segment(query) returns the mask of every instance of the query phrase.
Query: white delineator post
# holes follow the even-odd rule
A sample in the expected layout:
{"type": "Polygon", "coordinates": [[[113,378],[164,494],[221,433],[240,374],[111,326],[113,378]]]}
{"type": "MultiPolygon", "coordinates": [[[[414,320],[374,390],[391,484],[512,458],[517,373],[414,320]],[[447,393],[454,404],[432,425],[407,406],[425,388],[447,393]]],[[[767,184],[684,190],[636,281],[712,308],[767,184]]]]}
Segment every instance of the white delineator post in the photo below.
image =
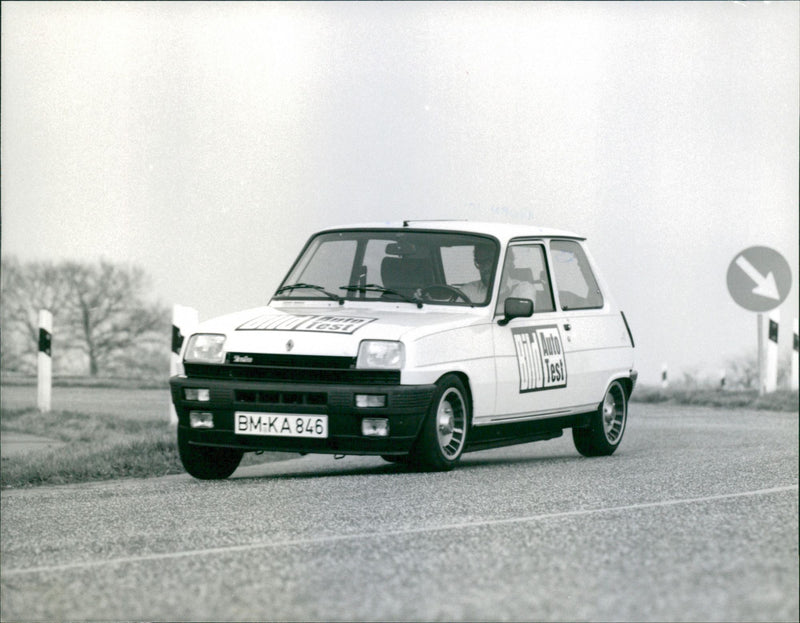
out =
{"type": "Polygon", "coordinates": [[[758,387],[759,395],[764,395],[766,386],[765,379],[765,361],[764,350],[765,352],[764,339],[765,332],[764,323],[764,315],[761,313],[757,313],[757,357],[758,379],[758,387]]]}
{"type": "Polygon", "coordinates": [[[796,390],[798,389],[799,378],[798,361],[798,319],[796,316],[793,321],[792,353],[791,358],[791,372],[790,385],[791,389],[796,390]]]}
{"type": "MultiPolygon", "coordinates": [[[[190,307],[179,305],[173,305],[172,326],[171,352],[170,363],[170,377],[180,374],[181,366],[180,354],[184,339],[190,334],[199,321],[198,313],[196,309],[190,307]]],[[[169,420],[170,424],[176,425],[178,420],[174,405],[170,400],[169,415],[169,420]]]]}
{"type": "Polygon", "coordinates": [[[777,387],[778,361],[778,348],[780,317],[780,308],[776,308],[768,314],[766,349],[766,370],[764,384],[764,391],[767,393],[774,393],[777,387]]]}
{"type": "Polygon", "coordinates": [[[52,404],[52,313],[47,310],[39,310],[39,336],[37,362],[37,405],[40,412],[50,412],[52,404]]]}

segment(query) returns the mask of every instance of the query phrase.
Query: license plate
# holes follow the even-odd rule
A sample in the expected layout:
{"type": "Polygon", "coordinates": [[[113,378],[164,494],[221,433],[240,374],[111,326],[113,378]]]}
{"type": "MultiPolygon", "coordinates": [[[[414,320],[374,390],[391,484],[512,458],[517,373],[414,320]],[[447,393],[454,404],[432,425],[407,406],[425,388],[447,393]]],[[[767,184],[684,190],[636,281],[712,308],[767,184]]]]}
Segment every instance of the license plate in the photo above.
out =
{"type": "Polygon", "coordinates": [[[251,435],[315,438],[328,438],[328,417],[319,415],[279,414],[248,412],[235,412],[234,429],[236,434],[251,435]]]}

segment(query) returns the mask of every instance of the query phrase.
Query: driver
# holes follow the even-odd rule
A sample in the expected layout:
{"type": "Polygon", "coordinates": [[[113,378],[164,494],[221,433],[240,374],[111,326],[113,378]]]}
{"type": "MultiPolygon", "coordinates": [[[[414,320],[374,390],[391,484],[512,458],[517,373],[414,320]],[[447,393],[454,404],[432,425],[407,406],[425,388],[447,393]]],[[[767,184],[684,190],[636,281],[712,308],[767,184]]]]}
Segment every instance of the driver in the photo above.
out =
{"type": "Polygon", "coordinates": [[[472,302],[481,303],[486,300],[488,293],[488,287],[491,279],[492,269],[494,261],[494,251],[492,245],[488,244],[476,244],[473,251],[474,259],[474,263],[480,274],[481,279],[461,285],[459,288],[472,302]]]}

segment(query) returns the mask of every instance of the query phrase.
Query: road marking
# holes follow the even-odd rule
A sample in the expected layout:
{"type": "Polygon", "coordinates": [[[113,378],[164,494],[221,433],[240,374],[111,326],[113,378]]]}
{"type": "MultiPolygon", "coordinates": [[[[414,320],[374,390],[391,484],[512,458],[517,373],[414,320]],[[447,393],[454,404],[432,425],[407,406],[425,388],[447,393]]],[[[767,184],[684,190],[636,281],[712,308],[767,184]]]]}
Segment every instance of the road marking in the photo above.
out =
{"type": "Polygon", "coordinates": [[[86,561],[64,564],[15,569],[2,569],[2,577],[70,571],[104,566],[175,559],[197,556],[216,555],[291,546],[324,544],[345,541],[371,540],[382,537],[407,535],[467,528],[486,527],[508,524],[523,523],[583,516],[605,513],[667,507],[680,505],[742,498],[793,491],[798,491],[798,484],[787,486],[694,498],[685,498],[594,509],[586,509],[511,518],[464,522],[364,533],[337,535],[270,542],[259,542],[232,546],[187,550],[165,553],[157,553],[107,559],[86,561]]]}

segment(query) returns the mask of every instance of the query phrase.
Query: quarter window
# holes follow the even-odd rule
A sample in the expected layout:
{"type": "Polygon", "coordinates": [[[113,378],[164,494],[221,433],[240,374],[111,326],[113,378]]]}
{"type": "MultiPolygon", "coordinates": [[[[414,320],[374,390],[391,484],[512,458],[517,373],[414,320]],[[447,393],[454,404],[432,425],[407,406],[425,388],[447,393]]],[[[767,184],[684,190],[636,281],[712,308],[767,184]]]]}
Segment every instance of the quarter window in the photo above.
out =
{"type": "Polygon", "coordinates": [[[565,310],[602,308],[604,303],[603,297],[584,251],[577,242],[566,240],[553,240],[550,245],[553,268],[561,308],[565,310]]]}

